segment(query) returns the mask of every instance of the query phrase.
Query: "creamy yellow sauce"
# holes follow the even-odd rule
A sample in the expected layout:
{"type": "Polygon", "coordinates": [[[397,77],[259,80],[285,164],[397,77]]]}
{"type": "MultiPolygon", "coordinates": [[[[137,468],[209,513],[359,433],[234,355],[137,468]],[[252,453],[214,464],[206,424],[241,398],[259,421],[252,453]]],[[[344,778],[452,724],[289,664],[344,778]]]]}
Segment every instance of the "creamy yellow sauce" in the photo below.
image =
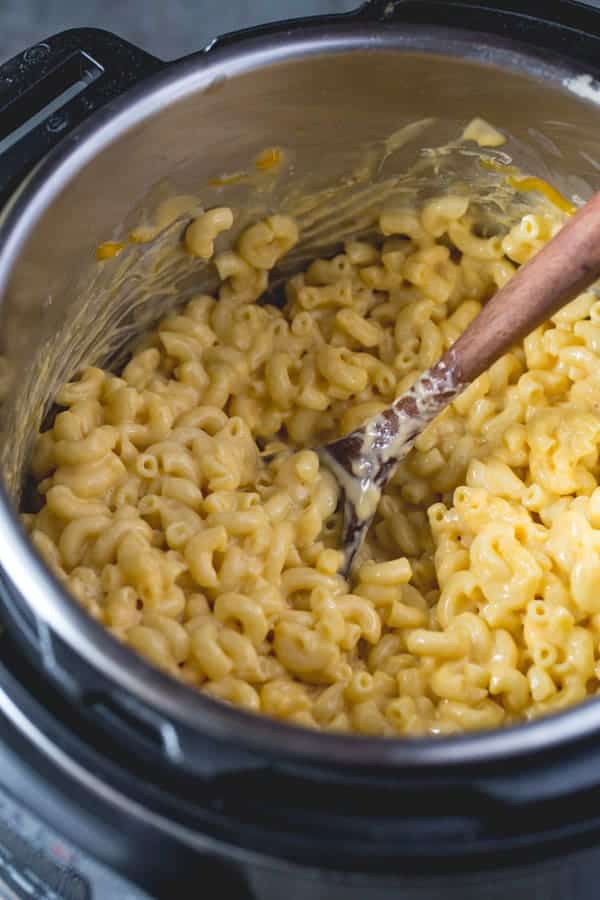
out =
{"type": "MultiPolygon", "coordinates": [[[[600,313],[594,294],[582,296],[483,375],[417,438],[383,493],[340,476],[361,517],[375,516],[352,582],[341,576],[339,495],[335,480],[311,449],[354,429],[356,409],[387,405],[412,386],[418,416],[431,418],[430,384],[419,376],[449,348],[488,298],[562,224],[562,211],[513,189],[499,173],[479,170],[496,203],[498,233],[486,238],[476,226],[486,209],[461,193],[445,205],[453,175],[442,175],[450,153],[430,154],[405,175],[372,180],[365,170],[356,183],[291,198],[283,214],[258,216],[249,228],[215,237],[200,201],[145,244],[131,244],[97,264],[95,288],[36,371],[44,375],[35,397],[45,389],[65,408],[36,443],[32,469],[44,505],[23,518],[34,544],[69,592],[118,639],[174,677],[218,700],[305,726],[383,736],[441,734],[508,724],[552,711],[596,693],[600,662],[600,611],[597,601],[600,495],[596,473],[600,427],[595,406],[599,381],[600,313]],[[78,380],[66,381],[80,363],[100,362],[139,331],[147,334],[120,375],[89,365],[78,380]],[[274,265],[288,277],[284,310],[257,304],[274,265]],[[442,189],[434,209],[418,197],[425,173],[438,175],[442,189]],[[332,239],[344,247],[330,259],[315,250],[332,239]],[[116,324],[126,301],[133,315],[127,331],[116,324]],[[206,241],[214,243],[214,270],[205,265],[206,241]]],[[[408,445],[409,419],[402,417],[398,436],[381,454],[386,462],[408,445]]],[[[378,438],[373,423],[364,430],[362,449],[368,458],[378,438]]],[[[20,439],[39,426],[37,409],[21,424],[20,439]]],[[[364,479],[368,466],[352,473],[364,479]]]]}

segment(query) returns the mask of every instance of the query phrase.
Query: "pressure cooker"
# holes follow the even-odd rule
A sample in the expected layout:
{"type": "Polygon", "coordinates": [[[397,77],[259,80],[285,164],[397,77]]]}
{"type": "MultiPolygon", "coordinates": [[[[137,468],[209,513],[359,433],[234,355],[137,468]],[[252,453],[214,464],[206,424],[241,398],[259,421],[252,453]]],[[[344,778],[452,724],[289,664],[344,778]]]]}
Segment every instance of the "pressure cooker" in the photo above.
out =
{"type": "MultiPolygon", "coordinates": [[[[83,357],[101,346],[104,361],[118,359],[120,341],[102,339],[103,328],[126,337],[145,323],[120,305],[115,322],[99,306],[115,295],[110,286],[96,284],[95,305],[83,310],[82,278],[94,277],[94,249],[139,209],[140,199],[168,180],[183,194],[223,173],[239,172],[265,146],[284,145],[294,160],[286,175],[290,185],[317,173],[324,183],[350,175],[357,150],[427,118],[446,134],[477,115],[511,135],[511,157],[579,201],[600,188],[600,10],[573,0],[372,0],[352,14],[284,22],[225,36],[183,60],[165,63],[108,32],[79,28],[50,37],[0,66],[0,360],[2,364],[0,534],[0,893],[2,897],[71,898],[196,898],[211,894],[229,898],[359,900],[457,898],[596,898],[600,869],[600,699],[519,727],[464,736],[397,740],[317,733],[230,708],[178,684],[118,643],[69,598],[37,555],[18,521],[33,430],[46,414],[56,380],[72,376],[83,357]]],[[[178,299],[163,280],[153,314],[178,299]]],[[[120,287],[140,284],[139,271],[127,270],[120,287]]]]}

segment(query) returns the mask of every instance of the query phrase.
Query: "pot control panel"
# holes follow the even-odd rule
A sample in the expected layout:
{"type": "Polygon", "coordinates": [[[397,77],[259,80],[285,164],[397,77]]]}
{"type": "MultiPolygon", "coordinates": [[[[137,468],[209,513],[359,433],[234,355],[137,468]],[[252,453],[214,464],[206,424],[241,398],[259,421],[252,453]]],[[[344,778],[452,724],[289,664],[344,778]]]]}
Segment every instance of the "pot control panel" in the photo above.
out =
{"type": "Polygon", "coordinates": [[[0,787],[0,899],[5,900],[118,900],[151,900],[150,896],[75,848],[18,804],[4,789],[0,787]]]}

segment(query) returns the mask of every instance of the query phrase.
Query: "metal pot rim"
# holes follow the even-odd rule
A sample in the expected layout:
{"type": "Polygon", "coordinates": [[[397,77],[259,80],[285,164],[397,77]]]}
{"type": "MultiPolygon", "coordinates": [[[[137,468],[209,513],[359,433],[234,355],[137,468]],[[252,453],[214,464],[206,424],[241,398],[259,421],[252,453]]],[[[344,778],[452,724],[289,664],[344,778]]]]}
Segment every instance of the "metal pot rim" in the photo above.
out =
{"type": "MultiPolygon", "coordinates": [[[[71,600],[37,555],[19,523],[4,488],[0,484],[0,528],[3,534],[2,568],[16,591],[54,632],[120,689],[130,693],[169,720],[244,749],[310,760],[317,763],[412,768],[485,763],[551,749],[600,730],[600,698],[536,722],[486,732],[442,738],[387,739],[317,733],[225,706],[189,689],[136,658],[71,600]]],[[[6,285],[24,243],[40,217],[72,177],[111,142],[179,98],[214,87],[222,80],[293,57],[358,50],[440,54],[521,73],[568,91],[570,78],[586,71],[517,42],[463,30],[414,25],[401,26],[369,24],[359,21],[338,21],[324,28],[313,25],[269,31],[266,36],[250,37],[207,53],[201,52],[169,66],[105,107],[63,140],[24,181],[0,216],[0,286],[6,285]]]]}

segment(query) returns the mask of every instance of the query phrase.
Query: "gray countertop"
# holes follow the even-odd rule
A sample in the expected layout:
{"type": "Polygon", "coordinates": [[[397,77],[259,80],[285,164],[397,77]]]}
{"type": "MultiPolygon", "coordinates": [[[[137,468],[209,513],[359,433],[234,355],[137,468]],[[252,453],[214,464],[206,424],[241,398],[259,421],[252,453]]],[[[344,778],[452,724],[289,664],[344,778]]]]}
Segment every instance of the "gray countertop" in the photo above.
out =
{"type": "Polygon", "coordinates": [[[94,26],[108,29],[164,59],[173,59],[201,48],[216,35],[248,26],[292,17],[349,11],[359,6],[362,0],[126,0],[23,0],[0,0],[0,60],[4,60],[47,36],[64,29],[79,26],[94,26]]]}
{"type": "MultiPolygon", "coordinates": [[[[70,27],[95,26],[110,30],[164,59],[173,59],[201,48],[216,35],[257,24],[299,16],[347,12],[360,6],[363,0],[0,0],[0,61],[8,58],[49,35],[70,27]]],[[[582,0],[593,6],[600,7],[600,0],[582,0]]],[[[525,6],[533,0],[523,0],[525,6]]]]}

